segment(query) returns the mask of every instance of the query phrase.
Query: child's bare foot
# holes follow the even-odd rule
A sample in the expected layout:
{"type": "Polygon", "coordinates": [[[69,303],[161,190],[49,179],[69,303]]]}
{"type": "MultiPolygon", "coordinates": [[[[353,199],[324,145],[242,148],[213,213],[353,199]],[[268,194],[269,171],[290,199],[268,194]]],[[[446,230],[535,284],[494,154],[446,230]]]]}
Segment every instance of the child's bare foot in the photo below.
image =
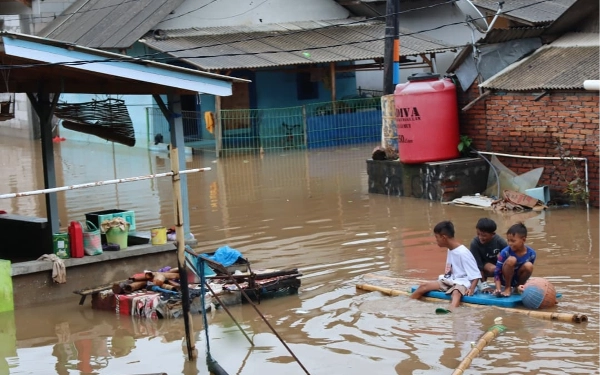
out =
{"type": "Polygon", "coordinates": [[[522,294],[524,290],[524,285],[517,285],[519,286],[515,287],[515,291],[514,289],[515,294],[522,294]]]}
{"type": "Polygon", "coordinates": [[[506,287],[502,293],[502,294],[504,297],[508,297],[511,296],[511,289],[513,288],[509,287],[506,287]]]}

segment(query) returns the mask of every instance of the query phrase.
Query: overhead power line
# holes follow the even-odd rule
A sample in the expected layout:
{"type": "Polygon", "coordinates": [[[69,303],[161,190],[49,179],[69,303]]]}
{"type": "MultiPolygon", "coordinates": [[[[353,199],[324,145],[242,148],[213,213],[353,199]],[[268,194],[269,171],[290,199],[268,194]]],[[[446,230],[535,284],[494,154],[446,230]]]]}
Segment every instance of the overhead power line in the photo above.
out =
{"type": "MultiPolygon", "coordinates": [[[[81,60],[69,62],[41,63],[10,65],[0,65],[0,69],[27,68],[45,66],[71,66],[105,62],[143,62],[145,58],[152,56],[162,55],[166,53],[180,52],[193,50],[215,46],[225,45],[233,43],[259,39],[258,37],[248,39],[206,46],[189,48],[169,51],[165,51],[133,57],[125,57],[90,60],[81,60]]],[[[255,53],[239,53],[221,54],[220,57],[226,57],[256,55],[267,54],[300,52],[358,44],[384,40],[385,37],[377,38],[352,42],[347,42],[325,46],[315,47],[308,47],[300,49],[278,50],[257,52],[255,53]]],[[[457,22],[448,23],[431,28],[408,33],[400,33],[400,36],[410,36],[441,29],[446,27],[465,24],[466,20],[457,22]]],[[[509,10],[500,14],[504,14],[539,4],[551,0],[542,0],[537,2],[509,10]]],[[[315,29],[304,29],[284,34],[279,34],[275,36],[289,35],[301,32],[314,31],[315,29]]],[[[195,56],[186,56],[185,59],[204,58],[215,57],[212,55],[199,55],[195,56]]],[[[173,56],[161,57],[150,60],[158,62],[162,60],[173,60],[173,56]]],[[[343,27],[349,24],[343,25],[329,25],[315,30],[317,30],[334,27],[343,27]]],[[[459,48],[464,46],[462,45],[448,47],[451,48],[459,48]]],[[[487,17],[480,17],[477,19],[484,19],[487,17]]],[[[357,22],[364,22],[367,20],[361,20],[357,22]]],[[[402,11],[403,14],[408,11],[402,11]]],[[[263,38],[272,36],[263,36],[263,38]]]]}

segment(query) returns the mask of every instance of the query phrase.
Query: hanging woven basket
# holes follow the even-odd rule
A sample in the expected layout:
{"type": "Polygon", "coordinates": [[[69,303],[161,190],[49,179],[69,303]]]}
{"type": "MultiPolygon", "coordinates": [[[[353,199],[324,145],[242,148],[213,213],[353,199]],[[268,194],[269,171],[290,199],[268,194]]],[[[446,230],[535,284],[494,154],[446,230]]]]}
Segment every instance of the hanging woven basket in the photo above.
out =
{"type": "Polygon", "coordinates": [[[124,101],[120,99],[109,98],[105,100],[80,103],[61,103],[57,104],[54,115],[62,120],[62,126],[68,129],[88,134],[95,135],[108,141],[114,142],[133,147],[135,144],[135,133],[131,119],[124,101]]]}

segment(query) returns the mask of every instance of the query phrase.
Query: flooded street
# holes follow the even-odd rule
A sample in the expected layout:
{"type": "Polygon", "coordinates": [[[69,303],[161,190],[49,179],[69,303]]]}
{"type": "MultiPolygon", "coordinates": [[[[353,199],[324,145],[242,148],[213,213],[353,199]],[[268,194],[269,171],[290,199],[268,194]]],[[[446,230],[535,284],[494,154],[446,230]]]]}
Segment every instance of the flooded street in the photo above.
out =
{"type": "MultiPolygon", "coordinates": [[[[190,155],[187,168],[211,167],[212,171],[188,175],[191,229],[199,243],[197,251],[208,252],[228,244],[250,260],[254,269],[296,267],[304,274],[299,294],[261,301],[259,308],[311,374],[450,374],[499,315],[508,330],[493,341],[473,361],[466,374],[599,374],[599,212],[580,207],[555,208],[542,212],[504,214],[416,199],[367,194],[366,162],[374,145],[362,145],[335,150],[283,151],[257,155],[236,155],[216,160],[213,155],[190,155]],[[546,321],[491,308],[463,307],[448,316],[433,313],[438,304],[357,291],[356,283],[374,283],[393,276],[413,280],[432,279],[443,273],[446,251],[437,247],[431,230],[439,220],[453,220],[458,237],[467,247],[475,234],[475,224],[480,217],[490,217],[498,223],[498,233],[504,235],[509,226],[522,220],[529,230],[527,244],[538,252],[533,276],[548,278],[562,295],[556,311],[588,314],[589,322],[580,324],[546,321]]],[[[186,362],[183,320],[141,320],[91,308],[78,305],[78,295],[71,299],[0,315],[0,374],[147,374],[161,372],[169,374],[207,374],[205,358],[206,342],[201,316],[193,316],[199,356],[197,363],[186,362]]],[[[256,345],[252,347],[222,309],[208,316],[211,355],[230,374],[304,374],[302,370],[249,304],[230,308],[256,345]]],[[[138,229],[174,225],[171,180],[160,179],[58,193],[62,228],[71,220],[82,220],[85,212],[114,208],[135,210],[138,229]]],[[[56,146],[57,185],[66,185],[170,171],[168,155],[106,144],[65,143],[56,146]]],[[[0,192],[7,193],[43,188],[40,150],[28,141],[4,139],[0,148],[2,178],[0,192]]],[[[44,196],[2,200],[0,207],[10,213],[45,217],[44,196]]],[[[67,284],[63,287],[75,290],[85,286],[67,284]]]]}

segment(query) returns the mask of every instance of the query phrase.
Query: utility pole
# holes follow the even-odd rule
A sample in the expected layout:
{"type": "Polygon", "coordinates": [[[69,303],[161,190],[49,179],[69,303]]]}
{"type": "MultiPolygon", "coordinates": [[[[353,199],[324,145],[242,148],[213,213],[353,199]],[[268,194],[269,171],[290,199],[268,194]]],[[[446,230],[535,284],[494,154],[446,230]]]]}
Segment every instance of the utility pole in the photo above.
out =
{"type": "Polygon", "coordinates": [[[399,31],[399,22],[400,0],[387,0],[386,5],[386,24],[385,33],[384,56],[384,80],[383,85],[384,95],[393,94],[395,87],[399,82],[399,60],[400,56],[399,31]]]}

